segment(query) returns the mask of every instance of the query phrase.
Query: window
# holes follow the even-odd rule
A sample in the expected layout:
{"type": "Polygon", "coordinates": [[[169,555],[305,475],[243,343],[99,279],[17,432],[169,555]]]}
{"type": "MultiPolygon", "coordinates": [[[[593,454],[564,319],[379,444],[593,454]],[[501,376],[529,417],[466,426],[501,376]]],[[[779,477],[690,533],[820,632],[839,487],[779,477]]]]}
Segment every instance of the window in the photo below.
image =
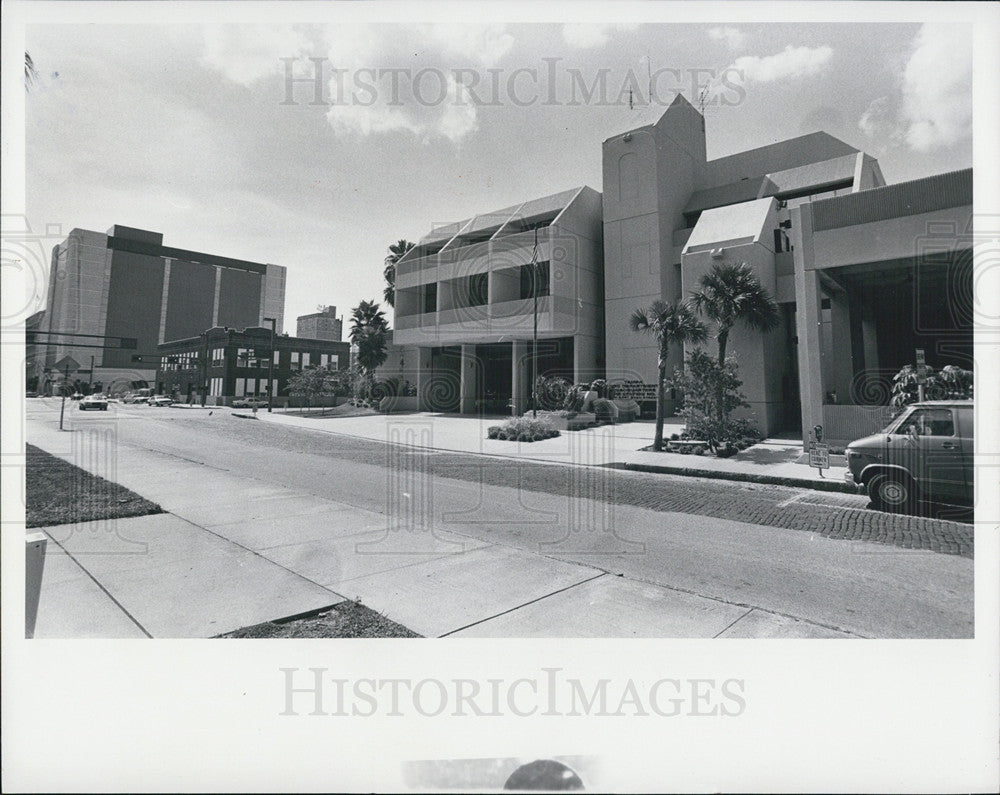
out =
{"type": "Polygon", "coordinates": [[[914,431],[919,436],[928,436],[947,437],[954,436],[954,428],[951,409],[920,409],[915,411],[896,429],[895,434],[906,435],[914,431]]]}
{"type": "Polygon", "coordinates": [[[290,354],[290,369],[294,370],[298,370],[300,367],[300,354],[296,351],[292,351],[290,354]]]}
{"type": "Polygon", "coordinates": [[[469,282],[468,286],[469,294],[469,306],[475,306],[484,305],[488,303],[488,273],[477,273],[469,276],[469,282]]]}
{"type": "Polygon", "coordinates": [[[423,313],[432,313],[437,311],[437,282],[424,285],[423,290],[423,313]]]}
{"type": "Polygon", "coordinates": [[[304,352],[301,354],[302,358],[302,364],[303,368],[310,366],[311,362],[311,356],[310,352],[304,352]]]}
{"type": "MultiPolygon", "coordinates": [[[[538,277],[538,296],[542,297],[550,295],[549,264],[548,260],[536,263],[535,267],[538,277]]],[[[530,264],[521,266],[520,275],[520,299],[526,299],[533,298],[534,295],[532,281],[532,266],[530,264]]]]}
{"type": "Polygon", "coordinates": [[[277,350],[273,350],[273,361],[276,368],[279,364],[279,353],[281,353],[277,350]]]}

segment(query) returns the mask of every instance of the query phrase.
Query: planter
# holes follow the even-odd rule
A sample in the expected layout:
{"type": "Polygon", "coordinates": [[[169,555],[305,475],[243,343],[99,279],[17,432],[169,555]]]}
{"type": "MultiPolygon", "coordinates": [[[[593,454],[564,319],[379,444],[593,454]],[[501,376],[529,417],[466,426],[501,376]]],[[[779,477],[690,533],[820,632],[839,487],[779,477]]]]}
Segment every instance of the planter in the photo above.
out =
{"type": "Polygon", "coordinates": [[[379,413],[416,412],[419,410],[419,396],[388,396],[379,401],[379,413]]]}

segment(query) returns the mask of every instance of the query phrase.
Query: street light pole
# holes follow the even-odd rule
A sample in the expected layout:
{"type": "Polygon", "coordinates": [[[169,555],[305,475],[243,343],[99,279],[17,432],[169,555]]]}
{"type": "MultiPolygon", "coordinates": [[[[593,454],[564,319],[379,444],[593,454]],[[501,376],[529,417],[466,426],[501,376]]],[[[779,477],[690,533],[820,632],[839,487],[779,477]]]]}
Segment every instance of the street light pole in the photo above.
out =
{"type": "Polygon", "coordinates": [[[269,364],[268,383],[268,413],[272,413],[272,405],[274,396],[273,381],[274,355],[276,320],[275,318],[264,318],[264,322],[269,322],[271,327],[269,364]]]}
{"type": "Polygon", "coordinates": [[[532,402],[532,417],[537,418],[537,404],[538,400],[537,389],[537,357],[538,325],[538,283],[537,260],[538,230],[536,226],[534,233],[534,243],[531,266],[533,301],[533,334],[532,357],[532,382],[531,386],[532,402]]]}

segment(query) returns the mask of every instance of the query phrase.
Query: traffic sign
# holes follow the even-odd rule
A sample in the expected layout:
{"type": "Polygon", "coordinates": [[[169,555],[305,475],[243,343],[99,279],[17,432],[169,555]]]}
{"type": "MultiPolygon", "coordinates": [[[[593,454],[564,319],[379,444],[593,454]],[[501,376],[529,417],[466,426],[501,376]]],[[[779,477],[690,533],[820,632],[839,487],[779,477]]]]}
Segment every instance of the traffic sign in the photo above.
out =
{"type": "Polygon", "coordinates": [[[809,466],[821,470],[830,468],[829,457],[829,445],[825,443],[813,442],[809,451],[809,466]]]}

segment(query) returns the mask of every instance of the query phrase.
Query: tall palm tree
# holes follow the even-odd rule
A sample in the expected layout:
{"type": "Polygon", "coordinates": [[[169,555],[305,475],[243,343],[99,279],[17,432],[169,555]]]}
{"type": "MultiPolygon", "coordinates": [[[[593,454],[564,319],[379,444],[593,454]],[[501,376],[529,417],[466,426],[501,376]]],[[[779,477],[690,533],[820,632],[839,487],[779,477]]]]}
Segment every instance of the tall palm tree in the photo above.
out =
{"type": "Polygon", "coordinates": [[[704,342],[707,338],[707,328],[696,316],[690,304],[686,302],[675,304],[657,300],[647,309],[636,309],[629,319],[630,328],[635,332],[654,334],[658,344],[658,372],[656,402],[656,423],[653,449],[659,451],[663,446],[664,403],[665,399],[664,390],[669,349],[671,345],[679,345],[685,342],[704,342]]]}
{"type": "Polygon", "coordinates": [[[396,272],[396,263],[416,245],[404,239],[401,239],[388,247],[388,253],[385,259],[384,276],[386,283],[384,290],[384,299],[389,305],[394,307],[395,278],[396,272]]]}
{"type": "Polygon", "coordinates": [[[38,78],[38,74],[37,69],[30,54],[26,51],[24,54],[24,76],[26,89],[29,90],[38,78]]]}
{"type": "Polygon", "coordinates": [[[370,384],[373,379],[375,369],[386,361],[387,356],[389,326],[384,313],[377,302],[363,300],[352,311],[349,338],[358,348],[358,363],[370,384]]]}
{"type": "MultiPolygon", "coordinates": [[[[780,316],[777,303],[762,286],[759,279],[746,262],[736,264],[717,263],[700,279],[700,289],[692,294],[691,299],[695,308],[715,323],[718,348],[718,361],[720,368],[724,366],[729,333],[738,321],[742,321],[750,328],[763,333],[774,329],[779,323],[780,316]]],[[[717,399],[717,417],[720,422],[725,419],[724,399],[721,384],[717,399]]]]}

